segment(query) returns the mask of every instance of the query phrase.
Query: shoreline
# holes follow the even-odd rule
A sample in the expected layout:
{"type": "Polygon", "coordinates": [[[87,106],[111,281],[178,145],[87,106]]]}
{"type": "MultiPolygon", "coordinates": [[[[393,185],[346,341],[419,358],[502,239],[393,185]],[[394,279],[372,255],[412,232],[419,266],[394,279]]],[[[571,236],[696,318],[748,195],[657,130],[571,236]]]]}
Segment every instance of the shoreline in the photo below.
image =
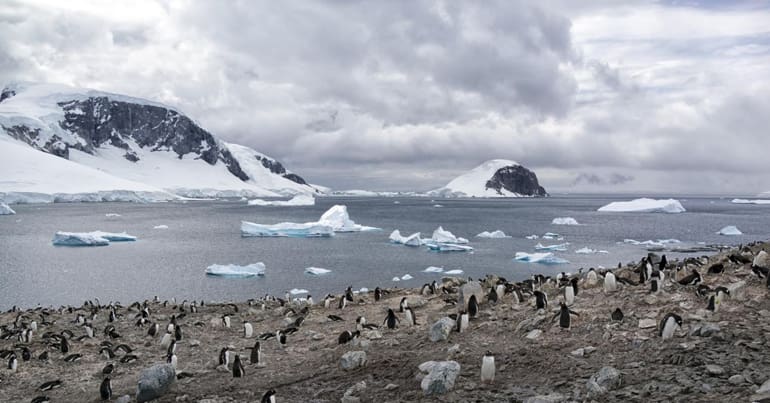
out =
{"type": "MultiPolygon", "coordinates": [[[[675,400],[700,401],[744,401],[753,396],[770,372],[770,358],[764,354],[770,309],[765,282],[752,273],[751,264],[732,263],[728,257],[742,252],[736,248],[710,255],[700,271],[708,287],[725,286],[733,291],[716,313],[706,311],[707,300],[695,294],[696,287],[671,283],[672,271],[662,292],[649,294],[649,287],[620,284],[618,292],[605,293],[600,283],[592,287],[582,278],[572,310],[578,313],[567,331],[551,320],[563,297],[557,288],[544,287],[550,302],[546,312],[534,310],[534,297],[517,304],[511,294],[506,294],[496,303],[482,301],[478,316],[464,333],[450,332],[446,341],[430,341],[431,328],[440,319],[459,310],[444,300],[458,300],[458,294],[421,295],[420,289],[393,289],[376,303],[371,292],[354,297],[355,301],[344,309],[322,307],[323,296],[314,296],[315,304],[305,315],[298,305],[291,310],[269,301],[263,311],[260,303],[206,304],[193,314],[188,306],[179,322],[183,335],[177,346],[177,371],[193,375],[179,380],[158,402],[191,401],[225,402],[258,401],[266,390],[275,388],[277,401],[435,401],[436,396],[426,396],[420,386],[420,363],[453,360],[461,366],[453,388],[439,398],[446,401],[517,401],[550,394],[553,401],[652,401],[675,400]],[[416,314],[418,325],[406,327],[404,314],[398,313],[400,329],[365,330],[355,342],[339,346],[336,339],[343,330],[355,331],[357,317],[365,316],[369,323],[381,325],[388,307],[397,310],[404,296],[416,314]],[[274,338],[261,341],[265,367],[250,363],[248,357],[257,335],[291,327],[300,315],[305,319],[283,348],[274,338]],[[217,365],[218,352],[227,345],[244,360],[245,377],[233,378],[230,370],[217,365]],[[679,313],[684,321],[671,340],[660,340],[657,325],[666,313],[679,313]],[[607,365],[617,370],[619,381],[601,393],[587,382],[607,365]],[[479,377],[482,358],[487,350],[495,356],[497,370],[493,384],[482,384],[479,377]],[[365,351],[366,366],[345,370],[340,367],[341,356],[350,351],[365,351]],[[242,331],[245,320],[252,324],[255,337],[245,338],[242,331]],[[622,310],[625,318],[618,323],[609,317],[616,307],[622,310]],[[722,262],[724,273],[706,274],[707,268],[722,262]],[[231,315],[231,329],[222,325],[223,314],[231,315]],[[327,315],[338,315],[343,321],[331,321],[327,315]]],[[[160,336],[147,337],[147,326],[135,327],[137,309],[125,305],[115,309],[120,318],[109,323],[109,307],[100,307],[93,323],[96,337],[77,340],[85,334],[84,327],[72,322],[80,312],[87,316],[92,308],[57,311],[40,308],[23,311],[19,322],[38,321],[38,329],[30,343],[20,343],[15,335],[0,341],[0,350],[14,350],[19,357],[17,372],[0,369],[0,392],[5,400],[25,402],[43,394],[55,401],[98,401],[102,367],[113,362],[112,386],[115,398],[135,394],[140,370],[165,361],[165,350],[160,345],[160,336]],[[64,362],[64,354],[50,347],[43,335],[72,331],[71,353],[83,354],[77,362],[64,362]],[[99,353],[102,341],[129,345],[138,360],[121,364],[122,351],[110,360],[99,353]],[[49,391],[36,390],[37,385],[60,378],[63,386],[49,391]],[[121,338],[112,340],[101,331],[112,324],[121,338]],[[21,360],[21,347],[28,347],[33,357],[29,362],[21,360]],[[44,350],[50,353],[47,363],[36,359],[44,350]]],[[[165,328],[172,315],[182,314],[177,306],[149,301],[150,319],[165,328]]],[[[9,335],[18,312],[0,313],[0,321],[9,335]]],[[[637,282],[640,276],[627,267],[614,270],[615,276],[637,282]]],[[[748,260],[770,245],[759,242],[743,253],[748,260]]],[[[443,284],[456,289],[462,280],[449,278],[443,284]]]]}

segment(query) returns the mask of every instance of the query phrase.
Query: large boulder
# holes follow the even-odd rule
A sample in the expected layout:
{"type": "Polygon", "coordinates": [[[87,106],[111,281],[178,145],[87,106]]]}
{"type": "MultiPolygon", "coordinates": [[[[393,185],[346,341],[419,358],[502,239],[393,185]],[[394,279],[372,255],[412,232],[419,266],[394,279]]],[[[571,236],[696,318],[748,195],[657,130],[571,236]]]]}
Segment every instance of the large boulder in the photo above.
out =
{"type": "Polygon", "coordinates": [[[766,269],[770,269],[770,254],[769,254],[763,250],[762,250],[754,257],[753,262],[753,266],[754,266],[766,269]]]}
{"type": "Polygon", "coordinates": [[[367,356],[365,351],[351,351],[346,353],[341,357],[340,362],[341,367],[346,370],[353,369],[360,367],[365,366],[367,362],[367,356]]]}
{"type": "Polygon", "coordinates": [[[455,381],[460,372],[460,364],[455,361],[442,361],[438,362],[430,362],[431,365],[420,365],[420,370],[430,372],[422,379],[421,388],[426,396],[432,395],[443,394],[453,389],[455,381]]]}
{"type": "Polygon", "coordinates": [[[158,398],[165,394],[173,384],[176,378],[176,373],[174,367],[170,364],[158,364],[144,370],[140,374],[137,388],[136,399],[139,403],[153,400],[158,398]]]}
{"type": "Polygon", "coordinates": [[[444,341],[448,339],[451,331],[455,325],[455,321],[448,317],[443,317],[433,324],[430,328],[429,337],[432,342],[444,341]]]}
{"type": "Polygon", "coordinates": [[[482,287],[480,283],[476,281],[469,281],[463,285],[459,288],[458,297],[458,305],[461,310],[465,310],[471,295],[475,295],[478,303],[482,303],[484,296],[484,292],[482,287]]]}
{"type": "Polygon", "coordinates": [[[588,380],[586,386],[589,398],[602,395],[621,386],[622,378],[621,372],[611,366],[606,366],[602,368],[588,380]]]}

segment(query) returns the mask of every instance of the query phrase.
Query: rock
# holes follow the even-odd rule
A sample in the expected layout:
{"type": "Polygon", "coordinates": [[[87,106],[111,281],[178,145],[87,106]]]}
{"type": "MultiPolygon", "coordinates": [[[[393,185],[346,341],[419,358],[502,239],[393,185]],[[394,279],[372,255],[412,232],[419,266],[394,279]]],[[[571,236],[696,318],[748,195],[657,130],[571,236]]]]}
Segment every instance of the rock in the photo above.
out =
{"type": "Polygon", "coordinates": [[[584,349],[582,348],[578,348],[580,349],[573,350],[570,354],[574,356],[581,357],[583,357],[585,353],[584,349]]]}
{"type": "Polygon", "coordinates": [[[639,328],[644,329],[649,328],[653,328],[657,326],[656,320],[654,319],[641,319],[639,322],[639,328]]]}
{"type": "Polygon", "coordinates": [[[490,179],[485,183],[485,189],[493,189],[502,195],[501,189],[514,193],[523,195],[539,197],[544,197],[548,195],[545,189],[539,185],[536,174],[530,170],[520,165],[509,165],[498,169],[490,179]]]}
{"type": "Polygon", "coordinates": [[[361,392],[365,391],[367,386],[365,381],[361,381],[351,386],[353,387],[348,388],[344,394],[344,396],[348,397],[349,396],[359,395],[361,392]]]}
{"type": "Polygon", "coordinates": [[[371,344],[371,341],[366,339],[357,337],[351,343],[353,347],[360,348],[365,350],[369,348],[371,344]]]}
{"type": "Polygon", "coordinates": [[[701,326],[695,325],[693,326],[692,326],[689,332],[689,336],[699,336],[701,331],[701,326]]]}
{"type": "Polygon", "coordinates": [[[531,331],[525,336],[527,339],[534,340],[540,337],[542,333],[542,330],[538,329],[535,329],[531,331]]]}
{"type": "Polygon", "coordinates": [[[341,398],[340,402],[343,403],[360,403],[361,401],[362,400],[358,397],[346,395],[345,395],[341,398]]]}
{"type": "Polygon", "coordinates": [[[720,331],[721,329],[718,325],[711,323],[705,323],[701,328],[699,334],[702,337],[709,337],[716,333],[720,331]]]}
{"type": "Polygon", "coordinates": [[[383,337],[381,332],[376,330],[369,330],[371,331],[366,331],[361,335],[366,338],[372,340],[380,339],[383,337]]]}
{"type": "Polygon", "coordinates": [[[146,402],[160,397],[168,391],[176,379],[176,375],[174,367],[170,364],[159,364],[143,370],[139,377],[136,397],[137,403],[146,402]]]}
{"type": "Polygon", "coordinates": [[[447,340],[451,331],[455,325],[455,321],[448,317],[443,317],[431,326],[429,333],[429,337],[432,342],[435,342],[447,340]]]}
{"type": "MultiPolygon", "coordinates": [[[[424,377],[421,383],[421,388],[426,396],[437,394],[443,394],[453,389],[454,387],[455,380],[460,372],[460,364],[455,361],[442,361],[440,362],[435,362],[430,366],[430,370],[427,376],[424,377]]],[[[421,371],[424,364],[420,364],[421,371]]]]}
{"type": "Polygon", "coordinates": [[[341,367],[346,370],[353,369],[360,367],[365,366],[367,362],[366,352],[362,351],[351,351],[346,353],[341,357],[340,362],[341,367]]]}
{"type": "Polygon", "coordinates": [[[566,401],[567,397],[559,393],[552,393],[547,395],[540,395],[528,398],[523,401],[525,403],[557,403],[566,401]]]}
{"type": "Polygon", "coordinates": [[[737,282],[729,284],[727,287],[730,292],[730,299],[743,299],[744,289],[746,285],[746,281],[741,280],[737,282]]]}
{"type": "Polygon", "coordinates": [[[418,366],[418,369],[422,372],[430,372],[431,370],[437,363],[436,361],[426,361],[428,362],[424,362],[418,366]]]}
{"type": "Polygon", "coordinates": [[[713,376],[716,376],[724,374],[725,370],[720,366],[711,364],[709,364],[705,366],[707,373],[713,376]]]}
{"type": "Polygon", "coordinates": [[[469,300],[471,295],[475,295],[478,303],[480,304],[484,299],[484,293],[482,288],[479,282],[475,281],[470,281],[460,287],[458,293],[458,307],[462,310],[466,309],[469,300]]]}
{"type": "Polygon", "coordinates": [[[585,356],[586,355],[588,355],[592,353],[597,350],[597,348],[592,346],[588,346],[583,348],[585,356]]]}
{"type": "Polygon", "coordinates": [[[201,345],[201,342],[199,340],[193,339],[191,341],[190,339],[189,345],[192,347],[197,347],[201,345]]]}
{"type": "Polygon", "coordinates": [[[706,393],[708,393],[712,391],[713,389],[712,385],[707,383],[703,383],[700,387],[701,392],[706,393]]]}
{"type": "Polygon", "coordinates": [[[729,382],[734,385],[738,385],[744,382],[745,380],[743,376],[744,375],[737,374],[735,375],[734,375],[729,378],[728,379],[729,382]]]}
{"type": "Polygon", "coordinates": [[[515,330],[517,332],[521,331],[528,332],[536,328],[546,319],[544,315],[538,315],[522,321],[518,324],[515,330]]]}
{"type": "Polygon", "coordinates": [[[604,394],[611,390],[618,388],[622,382],[622,377],[620,371],[610,366],[606,366],[602,368],[588,380],[586,386],[589,396],[599,396],[604,394]]]}
{"type": "Polygon", "coordinates": [[[754,257],[752,265],[766,269],[770,269],[770,254],[769,254],[763,250],[762,250],[754,257]]]}
{"type": "Polygon", "coordinates": [[[128,395],[123,395],[116,400],[116,403],[130,403],[131,401],[131,397],[128,395]]]}
{"type": "Polygon", "coordinates": [[[389,383],[390,384],[386,385],[384,389],[387,391],[389,391],[397,389],[399,386],[395,384],[389,383]]]}
{"type": "Polygon", "coordinates": [[[447,349],[447,353],[451,355],[454,354],[459,353],[460,349],[460,348],[459,344],[455,344],[447,349]]]}
{"type": "Polygon", "coordinates": [[[770,392],[770,379],[769,379],[765,381],[755,393],[760,394],[766,393],[770,392]]]}

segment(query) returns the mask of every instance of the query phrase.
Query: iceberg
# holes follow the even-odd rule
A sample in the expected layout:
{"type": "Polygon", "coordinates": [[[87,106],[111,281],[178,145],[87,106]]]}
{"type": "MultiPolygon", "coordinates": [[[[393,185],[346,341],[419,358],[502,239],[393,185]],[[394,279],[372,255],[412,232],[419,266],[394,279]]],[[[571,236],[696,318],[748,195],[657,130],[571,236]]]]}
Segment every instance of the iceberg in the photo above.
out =
{"type": "Polygon", "coordinates": [[[328,210],[323,214],[317,224],[328,226],[332,228],[334,232],[354,232],[378,230],[380,228],[364,226],[357,224],[349,218],[346,205],[335,205],[328,210]]]}
{"type": "Polygon", "coordinates": [[[312,195],[300,194],[286,201],[277,200],[275,201],[270,201],[259,199],[248,200],[248,205],[253,206],[315,206],[315,199],[312,195]]]}
{"type": "Polygon", "coordinates": [[[137,237],[128,234],[124,232],[122,233],[112,233],[100,231],[95,231],[90,233],[103,238],[111,242],[125,242],[136,241],[137,237]]]}
{"type": "Polygon", "coordinates": [[[495,230],[497,231],[488,232],[490,231],[485,231],[476,235],[476,237],[483,238],[492,238],[496,239],[505,238],[510,238],[510,236],[506,235],[503,231],[499,230],[495,230]]]}
{"type": "Polygon", "coordinates": [[[229,277],[239,277],[241,278],[259,276],[264,276],[265,272],[265,265],[261,262],[256,263],[243,266],[228,264],[230,265],[223,265],[215,264],[208,266],[205,272],[207,275],[229,277]]]}
{"type": "Polygon", "coordinates": [[[522,252],[517,252],[514,259],[518,261],[533,263],[537,263],[549,265],[562,264],[566,264],[570,262],[565,259],[557,257],[552,253],[549,252],[545,253],[533,253],[533,254],[522,252]]]}
{"type": "Polygon", "coordinates": [[[454,269],[452,270],[451,270],[444,272],[444,274],[451,275],[456,275],[463,274],[463,270],[458,269],[454,269]]]}
{"type": "Polygon", "coordinates": [[[0,215],[11,215],[16,214],[14,210],[11,207],[4,203],[0,202],[0,215]]]}
{"type": "Polygon", "coordinates": [[[672,199],[663,199],[659,200],[646,198],[641,198],[630,201],[618,202],[613,202],[599,208],[597,211],[602,212],[646,212],[679,213],[687,211],[678,200],[672,199]]]}
{"type": "Polygon", "coordinates": [[[444,206],[440,204],[434,204],[433,207],[436,208],[443,208],[444,206]]]}
{"type": "Polygon", "coordinates": [[[732,226],[725,226],[716,234],[728,236],[732,236],[743,235],[743,233],[735,226],[730,225],[732,226]]]}
{"type": "Polygon", "coordinates": [[[661,239],[653,241],[653,240],[642,241],[642,242],[632,239],[624,239],[623,243],[628,244],[635,245],[650,246],[657,247],[661,247],[667,244],[677,243],[681,243],[681,241],[674,239],[661,239]]]}
{"type": "Polygon", "coordinates": [[[400,281],[400,278],[398,277],[393,277],[392,280],[394,282],[396,282],[400,281]]]}
{"type": "Polygon", "coordinates": [[[551,224],[556,225],[580,225],[574,218],[570,217],[558,217],[553,219],[551,224]]]}
{"type": "Polygon", "coordinates": [[[153,229],[166,229],[170,228],[166,225],[156,225],[158,226],[154,226],[153,229]]]}
{"type": "Polygon", "coordinates": [[[734,199],[730,202],[736,204],[754,204],[761,205],[770,204],[770,200],[760,199],[734,199]]]}
{"type": "Polygon", "coordinates": [[[75,233],[59,231],[55,233],[52,243],[58,246],[103,246],[107,245],[111,242],[115,242],[136,241],[136,237],[123,233],[112,233],[100,231],[96,231],[84,233],[75,233]]]}
{"type": "Polygon", "coordinates": [[[108,217],[121,217],[121,215],[116,213],[106,213],[105,216],[108,217]]]}
{"type": "Polygon", "coordinates": [[[472,247],[465,245],[449,243],[425,243],[431,251],[444,252],[469,252],[474,250],[472,247]]]}
{"type": "Polygon", "coordinates": [[[420,232],[415,233],[407,237],[402,236],[399,230],[394,230],[389,237],[390,241],[397,244],[402,244],[408,246],[412,246],[417,247],[422,245],[422,241],[420,238],[420,232]]]}
{"type": "Polygon", "coordinates": [[[608,251],[604,250],[597,250],[586,247],[585,247],[575,251],[576,254],[588,254],[605,253],[603,254],[609,253],[608,251]]]}
{"type": "Polygon", "coordinates": [[[428,273],[441,273],[445,270],[444,269],[440,267],[431,266],[423,270],[423,272],[428,273]]]}
{"type": "Polygon", "coordinates": [[[309,267],[305,269],[305,273],[307,273],[313,275],[322,275],[330,273],[332,271],[327,269],[315,267],[309,267]]]}
{"type": "Polygon", "coordinates": [[[535,234],[530,235],[526,236],[525,237],[525,238],[530,240],[534,240],[539,238],[539,236],[535,234]]]}
{"type": "Polygon", "coordinates": [[[547,239],[551,240],[555,239],[557,240],[561,238],[563,239],[560,234],[550,232],[546,232],[542,237],[543,239],[547,239]]]}
{"type": "Polygon", "coordinates": [[[534,248],[535,250],[554,251],[567,251],[567,247],[569,243],[558,244],[554,245],[543,245],[539,242],[534,248]]]}
{"type": "Polygon", "coordinates": [[[445,231],[441,225],[439,228],[434,231],[431,239],[437,243],[467,244],[469,242],[466,238],[457,237],[449,231],[446,230],[445,231]]]}
{"type": "Polygon", "coordinates": [[[289,291],[291,295],[305,294],[309,293],[309,291],[305,289],[300,289],[294,288],[289,291]]]}
{"type": "Polygon", "coordinates": [[[265,225],[242,221],[241,224],[241,233],[242,237],[297,237],[301,238],[316,237],[330,237],[334,235],[334,229],[330,226],[317,223],[292,223],[286,222],[273,225],[265,225]]]}
{"type": "Polygon", "coordinates": [[[401,277],[401,280],[405,281],[413,279],[413,277],[409,274],[405,274],[405,275],[401,277]]]}

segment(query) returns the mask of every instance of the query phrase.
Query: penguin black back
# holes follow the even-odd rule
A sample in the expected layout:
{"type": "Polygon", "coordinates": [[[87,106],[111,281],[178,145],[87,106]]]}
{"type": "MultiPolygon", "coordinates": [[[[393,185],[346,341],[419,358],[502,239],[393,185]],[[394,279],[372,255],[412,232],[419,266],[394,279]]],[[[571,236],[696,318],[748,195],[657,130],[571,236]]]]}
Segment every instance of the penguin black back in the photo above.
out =
{"type": "Polygon", "coordinates": [[[386,317],[383,323],[387,325],[388,329],[394,329],[397,327],[397,323],[400,322],[400,321],[395,314],[395,313],[392,309],[388,309],[388,312],[386,317]]]}
{"type": "Polygon", "coordinates": [[[469,315],[470,318],[475,318],[479,311],[478,302],[475,295],[471,295],[468,301],[468,307],[467,311],[469,315]]]}
{"type": "Polygon", "coordinates": [[[624,317],[624,315],[620,308],[616,308],[612,313],[611,315],[611,319],[615,321],[622,321],[624,317]]]}
{"type": "Polygon", "coordinates": [[[112,392],[111,381],[109,377],[107,377],[101,382],[99,390],[100,392],[100,396],[103,401],[110,400],[112,396],[112,392]]]}

